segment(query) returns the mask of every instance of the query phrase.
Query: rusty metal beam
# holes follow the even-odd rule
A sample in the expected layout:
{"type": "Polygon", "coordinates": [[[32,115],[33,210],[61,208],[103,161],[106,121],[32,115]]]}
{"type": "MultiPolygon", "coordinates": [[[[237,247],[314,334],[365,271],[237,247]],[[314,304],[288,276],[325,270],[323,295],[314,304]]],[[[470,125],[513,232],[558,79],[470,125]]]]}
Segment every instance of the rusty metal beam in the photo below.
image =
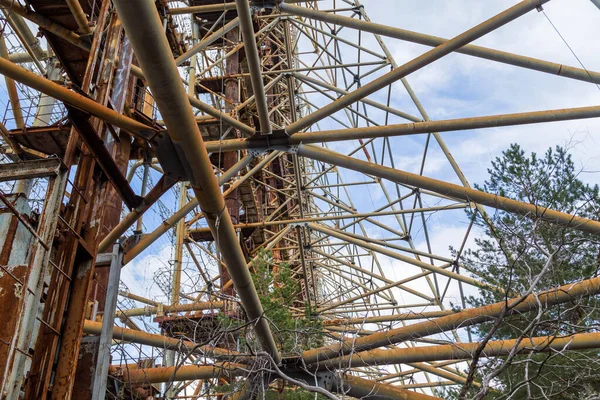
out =
{"type": "Polygon", "coordinates": [[[90,43],[77,34],[65,28],[59,24],[44,16],[35,12],[30,9],[23,6],[15,0],[0,0],[0,6],[6,9],[8,13],[15,13],[67,41],[81,48],[89,51],[91,47],[90,43]]]}
{"type": "Polygon", "coordinates": [[[55,176],[59,173],[60,169],[64,167],[60,159],[56,158],[46,158],[48,159],[43,159],[27,161],[22,161],[15,163],[0,164],[0,182],[22,180],[26,179],[50,177],[55,176]]]}
{"type": "Polygon", "coordinates": [[[85,111],[109,123],[133,133],[148,132],[154,132],[153,128],[117,112],[83,95],[74,92],[68,89],[23,68],[5,59],[0,58],[0,73],[14,80],[52,97],[80,110],[85,111]]]}
{"type": "Polygon", "coordinates": [[[247,139],[231,139],[220,142],[206,142],[207,150],[211,152],[216,150],[227,151],[255,148],[268,148],[272,146],[294,146],[305,144],[392,137],[419,134],[425,134],[433,132],[456,132],[467,130],[552,122],[593,118],[600,118],[600,106],[581,107],[496,115],[433,121],[427,121],[390,125],[339,129],[324,131],[302,132],[297,133],[291,137],[278,137],[266,139],[257,138],[247,139]]]}
{"type": "MultiPolygon", "coordinates": [[[[327,365],[344,368],[383,365],[387,365],[450,360],[467,360],[473,358],[482,343],[474,342],[470,343],[455,343],[444,345],[401,348],[386,350],[376,349],[357,353],[336,359],[331,365],[327,362],[318,364],[321,366],[327,365]]],[[[600,347],[600,333],[581,333],[571,335],[557,336],[528,337],[517,339],[490,341],[482,347],[481,356],[485,358],[490,357],[506,356],[512,352],[518,353],[525,352],[538,352],[591,349],[600,347]]]]}
{"type": "MultiPolygon", "coordinates": [[[[477,308],[467,309],[454,314],[382,332],[359,338],[354,342],[351,351],[359,352],[423,337],[455,329],[474,325],[494,319],[504,312],[508,315],[536,310],[540,305],[547,307],[571,301],[576,298],[591,296],[600,293],[600,278],[594,278],[575,283],[569,284],[543,292],[529,295],[524,299],[516,298],[477,308]]],[[[348,346],[341,344],[334,344],[329,346],[305,351],[302,355],[305,362],[309,364],[317,362],[328,362],[350,350],[348,346]]]]}
{"type": "Polygon", "coordinates": [[[154,4],[143,0],[115,0],[114,4],[153,94],[173,142],[183,145],[184,155],[193,172],[190,182],[206,219],[213,230],[213,235],[221,248],[222,254],[244,308],[250,320],[255,321],[253,325],[262,346],[275,360],[279,361],[279,353],[250,274],[246,266],[246,262],[222,194],[214,173],[193,113],[189,105],[189,100],[170,50],[169,44],[163,30],[161,20],[154,4]]]}
{"type": "Polygon", "coordinates": [[[90,122],[88,114],[70,106],[67,106],[69,117],[83,141],[98,163],[98,164],[123,201],[130,209],[134,209],[142,203],[143,198],[136,195],[126,178],[121,172],[114,159],[105,145],[104,141],[100,137],[90,122]]]}

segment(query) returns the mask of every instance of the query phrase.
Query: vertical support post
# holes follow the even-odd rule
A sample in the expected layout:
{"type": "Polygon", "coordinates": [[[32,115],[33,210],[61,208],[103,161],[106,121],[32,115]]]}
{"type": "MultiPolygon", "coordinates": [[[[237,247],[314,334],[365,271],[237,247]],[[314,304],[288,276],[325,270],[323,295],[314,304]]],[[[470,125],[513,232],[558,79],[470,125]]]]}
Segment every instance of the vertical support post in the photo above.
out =
{"type": "MultiPolygon", "coordinates": [[[[19,130],[24,128],[24,120],[20,103],[17,90],[16,84],[14,80],[5,76],[5,80],[10,101],[16,126],[19,130]]],[[[3,32],[0,36],[0,57],[1,57],[9,61],[9,57],[5,39],[5,36],[3,32]]]]}
{"type": "MultiPolygon", "coordinates": [[[[143,174],[142,185],[140,194],[141,198],[146,196],[148,180],[149,176],[149,165],[150,161],[145,160],[143,166],[144,170],[143,174]]],[[[139,219],[137,221],[136,225],[136,229],[138,232],[142,232],[143,226],[143,215],[140,215],[139,219]]]]}
{"type": "Polygon", "coordinates": [[[110,351],[113,338],[113,332],[119,288],[119,284],[123,258],[123,251],[120,244],[116,243],[113,247],[112,256],[108,281],[103,319],[99,345],[99,350],[94,377],[93,386],[92,400],[104,400],[106,392],[108,369],[110,362],[110,351]]]}
{"type": "MultiPolygon", "coordinates": [[[[29,290],[24,290],[26,297],[23,309],[18,311],[23,313],[23,317],[16,329],[20,334],[15,343],[12,358],[8,358],[10,363],[12,359],[11,375],[6,383],[5,388],[7,394],[6,398],[13,399],[18,395],[28,359],[27,355],[33,338],[34,327],[42,294],[45,277],[49,270],[51,251],[46,249],[38,243],[34,247],[27,286],[29,290]]],[[[52,243],[54,238],[64,192],[67,180],[67,171],[62,169],[50,183],[42,215],[42,219],[39,224],[38,234],[44,243],[52,243]]]]}
{"type": "MultiPolygon", "coordinates": [[[[186,226],[184,217],[177,223],[176,230],[176,238],[175,253],[173,269],[173,283],[171,295],[171,303],[174,305],[179,304],[180,299],[181,281],[183,250],[183,246],[185,235],[185,230],[186,226]]],[[[180,183],[179,204],[179,208],[182,208],[187,202],[187,189],[185,181],[180,183]]]]}

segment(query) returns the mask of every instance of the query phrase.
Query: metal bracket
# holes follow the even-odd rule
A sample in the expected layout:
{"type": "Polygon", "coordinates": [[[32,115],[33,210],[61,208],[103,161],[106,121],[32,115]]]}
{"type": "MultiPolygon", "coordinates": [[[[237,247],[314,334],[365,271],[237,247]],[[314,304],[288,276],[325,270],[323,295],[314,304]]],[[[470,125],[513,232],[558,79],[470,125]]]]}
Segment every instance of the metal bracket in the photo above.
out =
{"type": "Polygon", "coordinates": [[[293,228],[300,227],[308,227],[309,223],[309,222],[304,221],[306,222],[292,222],[287,225],[293,228]]]}
{"type": "Polygon", "coordinates": [[[265,153],[268,150],[264,149],[263,149],[254,148],[246,150],[248,151],[246,152],[254,157],[257,157],[265,153]]]}

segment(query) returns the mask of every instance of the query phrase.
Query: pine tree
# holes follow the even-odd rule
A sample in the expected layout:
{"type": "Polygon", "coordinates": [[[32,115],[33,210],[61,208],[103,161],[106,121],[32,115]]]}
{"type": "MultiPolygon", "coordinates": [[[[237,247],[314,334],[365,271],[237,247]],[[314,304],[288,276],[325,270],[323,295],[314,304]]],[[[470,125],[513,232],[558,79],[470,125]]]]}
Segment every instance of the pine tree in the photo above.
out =
{"type": "MultiPolygon", "coordinates": [[[[476,248],[466,252],[461,261],[469,269],[485,280],[496,283],[514,296],[525,292],[532,287],[535,292],[596,276],[600,265],[599,237],[567,227],[563,227],[529,216],[522,216],[495,210],[491,217],[493,229],[478,215],[475,222],[485,234],[476,239],[476,248]],[[536,284],[532,285],[533,279],[541,273],[546,265],[550,265],[536,284]]],[[[562,148],[550,149],[540,158],[534,152],[528,157],[518,145],[514,144],[495,160],[488,170],[489,178],[479,190],[588,218],[598,220],[600,213],[599,187],[583,183],[569,154],[562,148]]],[[[600,391],[600,366],[598,351],[579,351],[560,354],[548,352],[537,354],[522,354],[511,360],[509,365],[492,382],[497,391],[489,391],[484,398],[502,398],[523,399],[527,398],[568,399],[596,398],[600,391]]],[[[549,335],[566,335],[598,329],[599,320],[598,298],[586,298],[572,303],[545,309],[539,320],[531,327],[532,313],[511,316],[504,320],[491,339],[496,340],[549,335]]],[[[503,295],[482,290],[479,295],[468,300],[469,306],[476,307],[504,300],[503,295]]],[[[479,380],[506,361],[500,358],[495,360],[481,360],[476,370],[479,380]]],[[[478,326],[473,332],[481,339],[492,329],[495,321],[478,326]]],[[[457,398],[462,389],[453,389],[442,394],[446,398],[457,398]]],[[[477,388],[471,387],[464,398],[476,397],[477,388]]]]}

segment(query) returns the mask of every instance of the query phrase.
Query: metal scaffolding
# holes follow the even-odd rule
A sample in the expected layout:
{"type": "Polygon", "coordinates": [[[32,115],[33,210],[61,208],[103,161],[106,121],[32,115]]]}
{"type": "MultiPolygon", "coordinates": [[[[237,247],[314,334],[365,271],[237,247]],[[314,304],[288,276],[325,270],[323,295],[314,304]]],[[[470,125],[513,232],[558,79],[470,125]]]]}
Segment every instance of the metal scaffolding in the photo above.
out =
{"type": "Polygon", "coordinates": [[[503,357],[513,353],[600,348],[600,333],[552,334],[483,343],[472,337],[469,327],[517,314],[525,315],[600,294],[600,278],[585,279],[533,293],[516,293],[467,269],[461,257],[476,216],[491,224],[490,209],[551,223],[562,229],[600,235],[600,221],[473,189],[440,134],[600,117],[600,105],[432,121],[408,81],[410,75],[452,53],[592,84],[600,84],[600,72],[471,44],[475,40],[546,4],[549,0],[524,0],[450,39],[374,23],[358,0],[297,1],[199,0],[0,0],[2,28],[0,43],[1,102],[5,109],[0,125],[0,259],[0,317],[7,325],[0,335],[0,397],[10,399],[248,399],[283,378],[287,384],[334,398],[403,399],[437,399],[435,389],[470,382],[467,362],[476,357],[503,357]],[[296,318],[319,322],[319,344],[285,353],[261,300],[259,264],[268,256],[269,273],[276,277],[286,265],[299,289],[288,311],[296,318]],[[464,220],[460,252],[438,255],[431,242],[432,215],[464,220]],[[423,54],[402,64],[397,63],[385,43],[386,37],[431,47],[423,54]],[[395,150],[411,139],[422,146],[417,173],[398,169],[395,150]],[[424,176],[428,152],[436,144],[454,176],[447,181],[424,176]],[[502,294],[506,301],[468,309],[464,295],[470,288],[502,294]],[[399,95],[410,99],[419,116],[397,108],[399,95]],[[255,339],[259,344],[250,351],[243,345],[255,339]],[[239,324],[224,330],[223,320],[239,324]],[[449,308],[451,296],[461,307],[449,308]]]}

